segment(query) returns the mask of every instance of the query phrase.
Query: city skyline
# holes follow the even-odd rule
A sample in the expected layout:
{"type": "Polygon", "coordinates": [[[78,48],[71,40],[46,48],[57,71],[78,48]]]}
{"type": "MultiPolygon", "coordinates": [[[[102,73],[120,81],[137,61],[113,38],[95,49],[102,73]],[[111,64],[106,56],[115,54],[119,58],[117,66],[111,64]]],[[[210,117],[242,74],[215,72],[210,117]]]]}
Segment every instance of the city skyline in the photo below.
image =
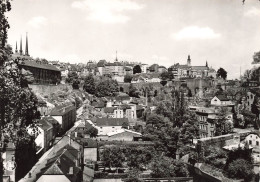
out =
{"type": "Polygon", "coordinates": [[[228,79],[239,78],[241,66],[242,72],[251,66],[253,53],[259,51],[260,43],[259,23],[260,11],[260,2],[253,0],[248,0],[244,6],[241,1],[228,0],[224,1],[216,0],[199,0],[195,2],[187,0],[176,0],[152,1],[141,0],[137,1],[101,0],[92,1],[88,0],[59,0],[55,1],[45,0],[22,0],[12,2],[12,13],[8,15],[10,26],[8,43],[15,49],[15,41],[19,42],[21,34],[23,35],[23,42],[25,42],[25,35],[28,31],[29,45],[29,51],[32,57],[37,57],[74,63],[87,63],[87,61],[105,59],[110,62],[115,60],[117,50],[119,60],[123,60],[151,64],[155,63],[169,67],[175,63],[186,64],[187,55],[191,55],[191,65],[205,65],[206,61],[215,69],[222,67],[228,71],[228,79]]]}

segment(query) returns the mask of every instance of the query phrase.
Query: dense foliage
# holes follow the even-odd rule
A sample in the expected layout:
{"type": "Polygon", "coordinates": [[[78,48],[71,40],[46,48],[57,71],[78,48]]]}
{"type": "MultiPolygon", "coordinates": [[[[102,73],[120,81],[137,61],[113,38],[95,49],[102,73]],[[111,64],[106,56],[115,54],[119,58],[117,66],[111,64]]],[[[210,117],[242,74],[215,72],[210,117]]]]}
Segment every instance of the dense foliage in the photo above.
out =
{"type": "Polygon", "coordinates": [[[140,73],[142,72],[140,65],[135,65],[133,68],[133,74],[140,73]]]}
{"type": "Polygon", "coordinates": [[[87,93],[92,94],[98,97],[113,96],[118,92],[119,92],[119,87],[118,82],[110,77],[104,76],[100,77],[95,79],[93,75],[91,74],[85,78],[83,88],[87,93]]]}
{"type": "Polygon", "coordinates": [[[124,82],[127,83],[131,83],[131,81],[133,77],[132,75],[128,74],[127,73],[124,77],[124,82]]]}
{"type": "Polygon", "coordinates": [[[217,77],[220,77],[224,79],[225,81],[227,77],[227,73],[225,69],[221,68],[219,68],[217,72],[217,77]]]}

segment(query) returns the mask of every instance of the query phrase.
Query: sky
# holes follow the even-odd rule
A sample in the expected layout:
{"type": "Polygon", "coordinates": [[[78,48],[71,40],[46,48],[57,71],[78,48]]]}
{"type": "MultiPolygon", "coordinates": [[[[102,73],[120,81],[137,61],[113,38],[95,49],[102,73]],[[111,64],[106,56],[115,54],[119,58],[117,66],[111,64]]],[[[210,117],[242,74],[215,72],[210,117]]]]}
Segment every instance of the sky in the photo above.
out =
{"type": "Polygon", "coordinates": [[[29,54],[34,58],[38,57],[50,60],[59,60],[63,62],[78,63],[86,63],[90,60],[98,61],[104,59],[112,63],[117,55],[119,61],[141,62],[148,64],[156,63],[168,67],[175,63],[186,64],[188,55],[191,55],[191,65],[196,66],[204,66],[207,60],[209,66],[217,69],[222,66],[228,73],[228,79],[238,78],[240,74],[240,67],[242,73],[247,69],[252,67],[252,57],[255,52],[260,51],[260,2],[256,0],[247,0],[244,6],[240,0],[127,0],[13,0],[12,9],[7,15],[11,27],[8,33],[8,43],[14,48],[17,40],[19,46],[21,35],[24,44],[26,32],[28,32],[29,46],[29,54]]]}

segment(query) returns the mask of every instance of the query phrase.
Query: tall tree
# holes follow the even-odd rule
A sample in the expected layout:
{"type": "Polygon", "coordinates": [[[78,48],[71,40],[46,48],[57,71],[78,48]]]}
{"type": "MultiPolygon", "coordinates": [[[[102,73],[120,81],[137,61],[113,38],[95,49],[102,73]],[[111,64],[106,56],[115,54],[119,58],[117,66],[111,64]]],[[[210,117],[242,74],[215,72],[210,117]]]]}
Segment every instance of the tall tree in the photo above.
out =
{"type": "Polygon", "coordinates": [[[95,94],[95,92],[96,88],[93,74],[90,74],[85,78],[83,88],[87,93],[91,94],[95,94]]]}
{"type": "Polygon", "coordinates": [[[142,72],[140,65],[135,65],[133,68],[133,74],[140,73],[142,72]]]}
{"type": "MultiPolygon", "coordinates": [[[[12,60],[10,46],[6,46],[7,36],[7,32],[9,25],[7,20],[6,13],[11,10],[11,5],[10,0],[5,0],[0,2],[0,68],[0,132],[0,140],[1,144],[0,159],[0,182],[4,181],[3,180],[3,165],[2,152],[5,152],[6,147],[9,142],[15,143],[16,149],[23,153],[18,144],[28,139],[26,128],[30,126],[36,131],[37,118],[39,117],[39,113],[37,111],[37,106],[38,102],[36,97],[29,88],[23,87],[22,80],[25,79],[22,73],[22,71],[18,66],[19,60],[12,60]]],[[[17,159],[19,161],[19,152],[16,153],[17,159]]]]}
{"type": "Polygon", "coordinates": [[[227,71],[225,69],[221,68],[219,68],[217,72],[217,77],[220,77],[224,79],[225,81],[227,77],[227,71]]]}

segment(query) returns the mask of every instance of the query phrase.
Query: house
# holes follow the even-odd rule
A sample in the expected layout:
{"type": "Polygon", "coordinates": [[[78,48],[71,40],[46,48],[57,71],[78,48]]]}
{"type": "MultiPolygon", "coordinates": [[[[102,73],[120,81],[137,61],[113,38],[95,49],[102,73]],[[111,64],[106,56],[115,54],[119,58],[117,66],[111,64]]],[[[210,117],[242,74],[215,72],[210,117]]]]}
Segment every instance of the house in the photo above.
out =
{"type": "Polygon", "coordinates": [[[106,105],[105,102],[104,102],[101,100],[95,100],[91,102],[91,106],[92,106],[97,110],[101,112],[103,111],[106,105]]]}
{"type": "Polygon", "coordinates": [[[37,150],[37,154],[41,153],[39,152],[44,152],[51,147],[54,140],[53,135],[53,127],[51,123],[50,123],[45,119],[40,119],[38,122],[37,127],[37,131],[35,131],[29,126],[27,129],[27,131],[30,135],[35,136],[36,136],[35,141],[37,150]]]}
{"type": "Polygon", "coordinates": [[[61,130],[61,126],[58,121],[51,116],[46,116],[41,118],[43,119],[41,120],[45,120],[52,125],[53,129],[53,140],[58,136],[60,136],[61,130]]]}
{"type": "Polygon", "coordinates": [[[213,97],[211,101],[211,105],[214,106],[234,106],[233,102],[225,96],[223,95],[218,95],[214,97],[213,97]]]}
{"type": "Polygon", "coordinates": [[[129,122],[128,118],[97,118],[96,123],[95,125],[98,130],[98,135],[104,135],[102,136],[109,134],[107,133],[113,132],[119,130],[123,128],[128,128],[129,124],[129,122]]]}
{"type": "Polygon", "coordinates": [[[89,138],[86,138],[82,139],[82,140],[84,148],[84,164],[87,164],[89,162],[96,162],[98,159],[98,145],[97,141],[89,138]]]}
{"type": "Polygon", "coordinates": [[[140,65],[142,72],[143,73],[147,73],[147,71],[148,65],[146,64],[141,64],[141,67],[140,65]]]}
{"type": "Polygon", "coordinates": [[[212,137],[215,136],[215,130],[216,132],[215,123],[216,116],[215,109],[213,108],[201,107],[197,107],[195,112],[198,120],[199,122],[199,128],[200,138],[212,137]]]}
{"type": "Polygon", "coordinates": [[[260,161],[260,139],[259,135],[255,133],[252,133],[247,136],[245,138],[241,143],[246,143],[250,145],[248,146],[253,148],[252,152],[252,156],[254,160],[254,163],[258,163],[259,165],[260,161]]]}
{"type": "Polygon", "coordinates": [[[61,126],[61,129],[63,133],[67,131],[68,129],[72,127],[76,120],[76,108],[73,104],[69,103],[67,103],[57,106],[51,111],[50,115],[55,119],[56,119],[61,126]]]}
{"type": "Polygon", "coordinates": [[[60,149],[53,158],[47,160],[47,162],[45,166],[37,176],[37,182],[55,181],[58,182],[80,182],[82,181],[81,158],[80,151],[79,151],[71,146],[70,145],[66,145],[66,146],[60,149]]]}
{"type": "Polygon", "coordinates": [[[246,100],[244,101],[245,105],[244,103],[246,110],[253,112],[252,111],[252,106],[253,104],[257,99],[258,98],[260,97],[260,92],[258,88],[252,88],[248,90],[247,93],[246,100]]]}
{"type": "Polygon", "coordinates": [[[141,139],[142,135],[141,133],[136,132],[126,129],[120,129],[112,132],[110,132],[106,135],[108,135],[108,139],[106,140],[111,141],[115,141],[113,140],[120,141],[134,141],[140,139],[141,139]]]}
{"type": "Polygon", "coordinates": [[[211,68],[209,68],[208,73],[208,77],[217,78],[217,73],[215,69],[211,68]]]}

